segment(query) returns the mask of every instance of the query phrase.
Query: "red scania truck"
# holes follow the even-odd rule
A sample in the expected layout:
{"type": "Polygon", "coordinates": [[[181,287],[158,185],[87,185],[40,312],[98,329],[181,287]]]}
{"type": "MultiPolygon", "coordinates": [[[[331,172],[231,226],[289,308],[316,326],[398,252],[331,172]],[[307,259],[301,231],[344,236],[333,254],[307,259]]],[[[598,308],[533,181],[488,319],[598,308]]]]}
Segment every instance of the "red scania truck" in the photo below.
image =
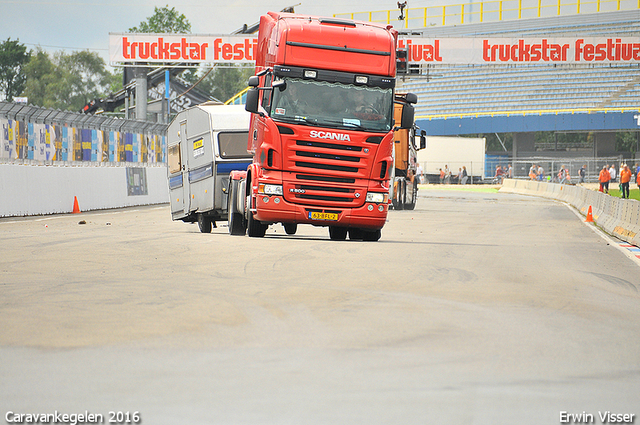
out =
{"type": "Polygon", "coordinates": [[[287,234],[295,234],[298,223],[328,227],[331,240],[358,239],[377,242],[387,217],[390,172],[393,165],[392,148],[394,127],[410,128],[413,124],[413,106],[405,104],[400,122],[394,122],[394,101],[397,31],[390,26],[365,22],[270,12],[261,18],[256,56],[256,75],[250,78],[245,110],[252,112],[247,150],[253,154],[253,161],[245,172],[232,172],[230,177],[228,211],[229,232],[233,235],[263,236],[271,223],[282,223],[287,234]]]}

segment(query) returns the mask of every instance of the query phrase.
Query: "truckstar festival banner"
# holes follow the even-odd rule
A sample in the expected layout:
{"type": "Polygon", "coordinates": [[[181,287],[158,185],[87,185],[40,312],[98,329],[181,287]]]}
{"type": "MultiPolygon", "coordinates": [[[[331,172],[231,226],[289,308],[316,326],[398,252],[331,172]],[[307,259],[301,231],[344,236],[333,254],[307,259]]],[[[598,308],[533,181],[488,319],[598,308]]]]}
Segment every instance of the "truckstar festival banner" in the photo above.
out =
{"type": "MultiPolygon", "coordinates": [[[[426,63],[457,64],[500,64],[537,63],[541,64],[640,63],[640,37],[575,37],[557,38],[417,38],[399,38],[398,47],[407,50],[408,62],[415,64],[426,63]]],[[[110,62],[112,66],[143,64],[191,63],[197,65],[210,65],[218,63],[254,63],[258,40],[256,35],[180,35],[158,34],[110,33],[110,62]]]]}
{"type": "Polygon", "coordinates": [[[399,47],[407,49],[408,63],[475,64],[506,64],[531,63],[560,64],[627,63],[640,63],[640,37],[595,37],[547,38],[447,38],[431,39],[415,38],[401,38],[398,43],[399,47]]]}
{"type": "Polygon", "coordinates": [[[227,35],[196,35],[186,34],[182,35],[168,34],[146,34],[124,33],[120,34],[110,33],[109,50],[111,66],[156,63],[160,64],[175,63],[189,63],[200,65],[219,63],[254,63],[258,40],[256,35],[231,36],[227,35]]]}

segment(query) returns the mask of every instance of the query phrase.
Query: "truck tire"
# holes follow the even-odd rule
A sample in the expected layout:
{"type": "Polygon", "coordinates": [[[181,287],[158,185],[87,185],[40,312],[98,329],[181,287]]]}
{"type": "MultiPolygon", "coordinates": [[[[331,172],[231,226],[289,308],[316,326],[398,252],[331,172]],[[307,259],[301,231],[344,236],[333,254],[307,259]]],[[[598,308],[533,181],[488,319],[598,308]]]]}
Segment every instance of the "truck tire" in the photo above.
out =
{"type": "Polygon", "coordinates": [[[392,202],[394,209],[399,210],[403,210],[405,205],[406,195],[406,184],[404,178],[397,181],[396,190],[394,193],[394,198],[392,202]]]}
{"type": "Polygon", "coordinates": [[[229,185],[228,208],[228,219],[229,235],[245,236],[246,232],[247,225],[242,213],[235,211],[236,203],[237,191],[233,191],[233,183],[231,180],[229,185]]]}
{"type": "Polygon", "coordinates": [[[241,213],[233,212],[229,211],[228,218],[229,235],[245,236],[246,232],[246,224],[243,217],[241,213]]]}
{"type": "Polygon", "coordinates": [[[352,240],[362,240],[363,238],[363,230],[358,228],[350,228],[348,229],[349,239],[352,240]]]}
{"type": "Polygon", "coordinates": [[[381,231],[380,229],[372,231],[370,230],[362,230],[362,240],[365,241],[377,241],[380,239],[381,235],[381,231]]]}
{"type": "Polygon", "coordinates": [[[414,182],[412,184],[413,188],[411,196],[411,200],[409,203],[405,204],[405,209],[410,210],[414,210],[416,205],[418,188],[417,178],[418,177],[414,178],[414,182]]]}
{"type": "Polygon", "coordinates": [[[346,239],[348,228],[344,227],[329,226],[329,235],[331,240],[338,241],[343,241],[346,239]]]}
{"type": "Polygon", "coordinates": [[[297,231],[297,223],[283,223],[283,226],[287,235],[295,235],[295,234],[297,231]]]}
{"type": "Polygon", "coordinates": [[[248,211],[247,229],[247,233],[249,237],[264,237],[268,226],[255,219],[250,211],[248,211]]]}
{"type": "Polygon", "coordinates": [[[199,213],[198,215],[197,213],[197,220],[200,232],[203,233],[211,233],[212,229],[212,220],[204,215],[204,214],[199,213]]]}

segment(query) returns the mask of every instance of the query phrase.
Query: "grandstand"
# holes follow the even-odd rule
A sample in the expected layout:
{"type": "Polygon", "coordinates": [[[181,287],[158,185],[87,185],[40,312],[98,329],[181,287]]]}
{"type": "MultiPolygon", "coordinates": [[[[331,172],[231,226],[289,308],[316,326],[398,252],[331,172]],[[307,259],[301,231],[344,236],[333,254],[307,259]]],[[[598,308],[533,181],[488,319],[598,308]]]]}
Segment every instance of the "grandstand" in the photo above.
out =
{"type": "MultiPolygon", "coordinates": [[[[463,65],[442,65],[425,64],[411,71],[420,73],[406,78],[400,84],[401,89],[418,94],[420,101],[415,112],[419,119],[445,118],[455,116],[503,115],[517,113],[563,113],[634,110],[640,109],[640,66],[636,64],[561,64],[463,65]]],[[[427,28],[411,30],[411,36],[436,37],[561,37],[578,35],[620,37],[640,37],[640,10],[634,10],[557,17],[427,28]]]]}

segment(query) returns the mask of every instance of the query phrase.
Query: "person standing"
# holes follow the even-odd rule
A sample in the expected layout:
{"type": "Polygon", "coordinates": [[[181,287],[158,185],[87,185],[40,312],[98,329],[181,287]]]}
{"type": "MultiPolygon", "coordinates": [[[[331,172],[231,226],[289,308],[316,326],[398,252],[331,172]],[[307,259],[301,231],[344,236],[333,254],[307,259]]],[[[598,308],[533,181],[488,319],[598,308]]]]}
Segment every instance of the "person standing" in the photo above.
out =
{"type": "Polygon", "coordinates": [[[610,175],[606,165],[604,165],[599,175],[599,180],[600,186],[599,191],[601,192],[608,193],[608,188],[610,179],[610,175]]]}
{"type": "Polygon", "coordinates": [[[468,174],[466,168],[466,166],[463,166],[462,169],[462,173],[461,175],[462,179],[461,184],[464,185],[467,183],[468,178],[468,174]]]}
{"type": "Polygon", "coordinates": [[[620,182],[622,194],[622,198],[628,199],[629,197],[629,186],[631,178],[631,171],[626,164],[625,164],[620,172],[620,182]]]}
{"type": "Polygon", "coordinates": [[[537,171],[537,180],[539,181],[543,181],[544,179],[544,170],[542,166],[540,165],[539,164],[537,171]]]}
{"type": "Polygon", "coordinates": [[[537,168],[536,164],[532,164],[529,171],[529,176],[530,180],[535,181],[537,177],[537,168]]]}
{"type": "Polygon", "coordinates": [[[424,178],[422,166],[418,163],[416,172],[418,177],[418,182],[421,184],[425,183],[424,182],[424,178]]]}
{"type": "Polygon", "coordinates": [[[560,184],[565,184],[566,182],[566,172],[565,167],[563,164],[558,172],[557,177],[560,184]]]}
{"type": "Polygon", "coordinates": [[[494,179],[498,185],[503,183],[504,176],[504,173],[501,166],[497,164],[494,179]]]}
{"type": "Polygon", "coordinates": [[[585,183],[586,173],[586,164],[580,168],[578,173],[580,178],[579,179],[579,183],[581,184],[585,183]]]}
{"type": "Polygon", "coordinates": [[[616,176],[616,171],[615,164],[612,164],[610,168],[609,167],[610,181],[611,182],[615,183],[617,175],[616,176]]]}

